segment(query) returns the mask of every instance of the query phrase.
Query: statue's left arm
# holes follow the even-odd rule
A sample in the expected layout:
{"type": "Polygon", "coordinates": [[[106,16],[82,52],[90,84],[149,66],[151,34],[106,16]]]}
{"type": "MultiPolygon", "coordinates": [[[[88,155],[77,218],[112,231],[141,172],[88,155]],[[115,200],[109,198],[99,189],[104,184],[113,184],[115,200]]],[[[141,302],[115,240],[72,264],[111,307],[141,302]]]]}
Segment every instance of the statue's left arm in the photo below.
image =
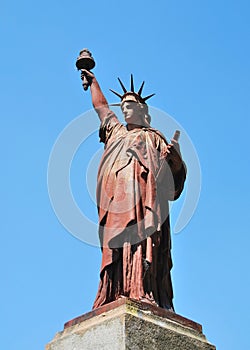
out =
{"type": "Polygon", "coordinates": [[[164,145],[164,149],[161,155],[161,165],[159,171],[157,175],[158,181],[163,187],[168,189],[168,200],[175,200],[179,197],[183,190],[186,177],[186,173],[187,171],[186,166],[182,158],[179,144],[176,140],[172,139],[170,144],[164,145]]]}
{"type": "Polygon", "coordinates": [[[172,139],[170,144],[167,145],[167,158],[166,158],[172,174],[174,182],[175,189],[174,191],[172,200],[174,200],[178,198],[182,192],[184,185],[184,184],[186,177],[187,169],[181,155],[179,143],[174,139],[172,139]]]}

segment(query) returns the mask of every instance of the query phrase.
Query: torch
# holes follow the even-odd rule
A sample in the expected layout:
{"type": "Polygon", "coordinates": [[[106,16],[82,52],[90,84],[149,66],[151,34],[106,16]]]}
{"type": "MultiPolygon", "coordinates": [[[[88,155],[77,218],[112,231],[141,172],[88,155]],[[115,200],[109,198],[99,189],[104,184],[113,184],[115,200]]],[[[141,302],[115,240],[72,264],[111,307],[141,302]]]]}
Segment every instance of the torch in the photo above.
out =
{"type": "MultiPolygon", "coordinates": [[[[89,71],[95,67],[95,62],[90,51],[89,50],[85,48],[86,49],[81,50],[78,57],[76,61],[76,66],[78,70],[82,70],[85,69],[89,71]]],[[[88,89],[89,85],[89,83],[86,77],[84,76],[82,85],[85,91],[88,89]]]]}

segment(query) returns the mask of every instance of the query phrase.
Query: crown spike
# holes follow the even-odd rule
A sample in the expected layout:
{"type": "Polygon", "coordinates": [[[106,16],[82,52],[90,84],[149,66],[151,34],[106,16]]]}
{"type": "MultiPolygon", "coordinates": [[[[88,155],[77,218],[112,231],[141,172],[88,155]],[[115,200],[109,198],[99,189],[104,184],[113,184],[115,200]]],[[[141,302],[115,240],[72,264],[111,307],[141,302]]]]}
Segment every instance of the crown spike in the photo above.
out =
{"type": "Polygon", "coordinates": [[[124,93],[128,92],[127,91],[124,85],[118,76],[118,80],[121,86],[124,93]]]}
{"type": "Polygon", "coordinates": [[[145,81],[143,81],[140,88],[138,92],[138,94],[140,97],[144,86],[145,81]]]}
{"type": "Polygon", "coordinates": [[[131,91],[134,92],[134,85],[133,76],[131,73],[131,91]]]}
{"type": "Polygon", "coordinates": [[[109,90],[121,99],[122,99],[123,96],[111,89],[109,89],[109,90]]]}
{"type": "Polygon", "coordinates": [[[156,94],[154,93],[152,94],[147,96],[143,98],[143,100],[144,102],[156,94]]]}

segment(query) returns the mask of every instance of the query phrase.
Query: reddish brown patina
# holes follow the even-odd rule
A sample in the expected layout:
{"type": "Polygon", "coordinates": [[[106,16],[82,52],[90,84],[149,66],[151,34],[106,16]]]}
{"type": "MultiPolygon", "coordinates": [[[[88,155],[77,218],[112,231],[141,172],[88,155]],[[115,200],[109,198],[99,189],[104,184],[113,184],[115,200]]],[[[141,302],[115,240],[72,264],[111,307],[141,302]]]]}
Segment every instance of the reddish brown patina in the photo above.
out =
{"type": "Polygon", "coordinates": [[[93,105],[101,121],[100,132],[100,139],[105,145],[103,156],[99,167],[97,189],[97,199],[99,218],[99,232],[102,251],[102,262],[100,274],[100,282],[96,298],[93,307],[94,309],[118,299],[123,296],[148,302],[166,309],[173,310],[173,295],[170,271],[172,267],[168,201],[177,199],[182,191],[186,175],[186,169],[181,157],[178,142],[174,139],[169,144],[161,133],[150,126],[150,118],[145,100],[141,96],[142,85],[138,93],[134,92],[133,78],[131,81],[131,91],[127,91],[121,82],[124,94],[120,95],[116,93],[121,99],[121,107],[127,124],[123,125],[109,108],[105,98],[94,75],[90,71],[82,70],[82,79],[88,79],[92,96],[93,105]]]}

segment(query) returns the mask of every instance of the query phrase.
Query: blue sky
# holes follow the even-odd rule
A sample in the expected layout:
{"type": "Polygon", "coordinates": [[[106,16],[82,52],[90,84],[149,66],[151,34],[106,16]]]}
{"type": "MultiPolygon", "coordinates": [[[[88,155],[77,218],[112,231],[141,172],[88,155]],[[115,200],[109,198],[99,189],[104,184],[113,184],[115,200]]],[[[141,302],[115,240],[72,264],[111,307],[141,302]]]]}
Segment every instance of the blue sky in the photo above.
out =
{"type": "MultiPolygon", "coordinates": [[[[75,118],[91,109],[90,95],[82,90],[79,75],[75,68],[75,60],[81,48],[88,46],[96,60],[95,73],[108,100],[116,103],[108,88],[119,89],[117,81],[118,75],[127,85],[130,73],[134,73],[136,87],[145,79],[145,94],[156,93],[150,104],[170,115],[186,130],[194,145],[201,165],[202,187],[198,206],[189,224],[178,234],[173,234],[173,277],[176,312],[202,324],[207,338],[221,350],[246,349],[248,345],[250,279],[249,274],[249,171],[248,146],[250,104],[249,25],[249,2],[243,1],[152,1],[101,2],[69,1],[14,2],[3,1],[1,8],[1,112],[2,134],[1,229],[3,242],[1,256],[2,285],[1,292],[1,320],[4,333],[0,342],[5,350],[41,349],[62,329],[65,322],[90,310],[97,290],[101,255],[98,248],[85,244],[68,233],[58,220],[51,206],[47,188],[47,170],[50,153],[59,134],[75,118]]],[[[84,188],[85,151],[80,148],[72,165],[72,190],[80,207],[88,206],[88,214],[95,218],[95,211],[84,188]]],[[[88,142],[89,154],[100,148],[97,135],[88,142]]],[[[173,210],[173,223],[177,213],[173,210]]],[[[162,125],[164,133],[168,126],[162,125]]]]}

